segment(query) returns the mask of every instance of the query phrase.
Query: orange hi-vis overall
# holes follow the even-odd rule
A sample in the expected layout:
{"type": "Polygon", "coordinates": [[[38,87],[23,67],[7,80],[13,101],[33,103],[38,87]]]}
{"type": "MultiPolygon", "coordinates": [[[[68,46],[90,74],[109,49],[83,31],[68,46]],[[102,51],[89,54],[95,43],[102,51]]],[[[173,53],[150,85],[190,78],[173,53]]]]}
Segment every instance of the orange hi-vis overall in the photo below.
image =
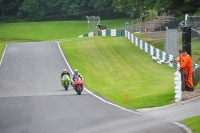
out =
{"type": "Polygon", "coordinates": [[[185,58],[181,55],[176,59],[175,60],[177,63],[178,61],[181,67],[182,61],[183,63],[183,58],[185,58]]]}
{"type": "Polygon", "coordinates": [[[183,56],[181,52],[179,52],[179,57],[174,60],[177,62],[179,62],[180,65],[180,67],[183,61],[183,56]]]}
{"type": "Polygon", "coordinates": [[[192,60],[190,56],[191,55],[186,54],[183,58],[182,64],[181,62],[180,64],[180,68],[184,69],[185,81],[186,86],[189,88],[193,88],[194,87],[193,84],[192,75],[193,71],[192,60]]]}

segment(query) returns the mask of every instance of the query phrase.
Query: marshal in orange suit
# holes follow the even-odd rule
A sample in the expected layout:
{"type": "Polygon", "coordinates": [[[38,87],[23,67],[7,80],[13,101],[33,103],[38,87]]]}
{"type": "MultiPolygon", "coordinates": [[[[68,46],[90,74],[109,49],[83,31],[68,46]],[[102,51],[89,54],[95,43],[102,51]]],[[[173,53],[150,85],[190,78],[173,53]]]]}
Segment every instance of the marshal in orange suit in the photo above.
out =
{"type": "Polygon", "coordinates": [[[193,83],[192,76],[193,71],[192,60],[190,56],[190,55],[187,54],[185,50],[182,50],[182,54],[183,58],[182,58],[183,60],[180,64],[180,69],[184,69],[185,80],[186,90],[189,91],[193,91],[194,89],[193,83]]]}

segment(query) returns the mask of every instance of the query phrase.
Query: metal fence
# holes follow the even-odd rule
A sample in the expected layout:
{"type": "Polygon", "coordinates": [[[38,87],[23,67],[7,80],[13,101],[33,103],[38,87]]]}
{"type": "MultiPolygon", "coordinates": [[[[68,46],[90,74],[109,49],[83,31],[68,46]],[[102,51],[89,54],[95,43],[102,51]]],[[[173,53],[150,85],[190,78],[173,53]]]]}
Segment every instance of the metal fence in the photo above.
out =
{"type": "Polygon", "coordinates": [[[195,86],[199,84],[200,80],[200,67],[199,67],[195,69],[193,73],[193,85],[195,86]]]}
{"type": "Polygon", "coordinates": [[[174,21],[174,17],[173,16],[165,15],[158,16],[154,14],[153,15],[149,14],[147,15],[146,15],[144,23],[141,19],[136,19],[130,26],[126,26],[126,30],[130,31],[131,32],[145,32],[158,31],[162,31],[166,24],[168,24],[173,21],[174,21]]]}
{"type": "Polygon", "coordinates": [[[88,23],[88,33],[93,32],[94,32],[94,36],[98,30],[97,31],[98,27],[99,23],[100,25],[100,17],[98,16],[86,16],[88,23]]]}
{"type": "Polygon", "coordinates": [[[165,52],[169,54],[174,55],[176,57],[180,56],[178,55],[179,45],[179,39],[180,33],[178,31],[170,29],[167,28],[166,33],[165,48],[165,52]]]}

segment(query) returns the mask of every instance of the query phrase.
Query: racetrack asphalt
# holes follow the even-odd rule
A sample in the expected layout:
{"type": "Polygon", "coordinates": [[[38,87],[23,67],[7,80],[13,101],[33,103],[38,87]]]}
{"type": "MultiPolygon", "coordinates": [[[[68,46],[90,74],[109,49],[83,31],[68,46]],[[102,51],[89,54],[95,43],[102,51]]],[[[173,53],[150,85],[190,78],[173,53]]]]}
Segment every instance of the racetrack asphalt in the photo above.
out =
{"type": "Polygon", "coordinates": [[[69,71],[71,70],[64,59],[57,42],[33,42],[31,43],[8,44],[1,64],[0,71],[0,133],[169,133],[167,132],[176,133],[184,133],[188,132],[184,126],[173,121],[153,116],[133,110],[133,111],[122,108],[98,98],[85,88],[81,96],[77,95],[74,90],[70,87],[68,91],[65,91],[61,85],[60,80],[60,75],[63,68],[67,68],[69,71]]]}
{"type": "MultiPolygon", "coordinates": [[[[191,99],[187,101],[183,101],[169,105],[161,107],[148,108],[142,109],[138,109],[136,110],[145,114],[157,117],[168,120],[176,122],[180,122],[180,121],[185,119],[188,118],[196,116],[200,116],[200,105],[199,107],[200,101],[200,97],[196,97],[196,98],[191,99]]],[[[200,126],[200,125],[198,122],[199,126],[200,126]]]]}

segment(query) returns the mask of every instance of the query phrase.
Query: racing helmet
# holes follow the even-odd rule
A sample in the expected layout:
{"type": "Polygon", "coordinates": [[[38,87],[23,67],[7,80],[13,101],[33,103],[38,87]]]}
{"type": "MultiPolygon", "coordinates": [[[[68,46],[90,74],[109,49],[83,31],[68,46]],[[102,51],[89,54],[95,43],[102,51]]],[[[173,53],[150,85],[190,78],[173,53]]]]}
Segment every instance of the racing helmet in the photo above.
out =
{"type": "Polygon", "coordinates": [[[64,67],[63,72],[67,72],[66,67],[65,69],[64,67]]]}
{"type": "Polygon", "coordinates": [[[78,73],[78,70],[76,69],[75,68],[74,72],[77,76],[78,73]]]}

